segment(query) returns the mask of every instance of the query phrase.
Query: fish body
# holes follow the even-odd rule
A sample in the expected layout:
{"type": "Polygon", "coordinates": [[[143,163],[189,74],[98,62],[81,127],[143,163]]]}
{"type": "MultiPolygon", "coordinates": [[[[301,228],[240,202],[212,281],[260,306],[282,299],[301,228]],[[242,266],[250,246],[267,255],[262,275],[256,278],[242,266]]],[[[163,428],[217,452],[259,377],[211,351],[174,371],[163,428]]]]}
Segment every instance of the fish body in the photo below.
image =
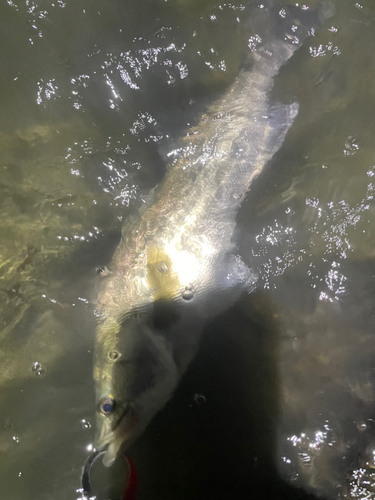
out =
{"type": "Polygon", "coordinates": [[[254,179],[280,147],[298,112],[298,104],[270,106],[269,97],[275,77],[281,67],[302,43],[307,34],[307,28],[295,20],[294,11],[284,16],[282,29],[269,22],[271,11],[258,11],[254,19],[263,28],[261,45],[252,52],[251,68],[242,70],[230,88],[210,106],[198,125],[187,133],[182,154],[166,175],[164,182],[155,191],[136,218],[128,221],[123,228],[122,239],[114,255],[109,275],[105,278],[99,295],[100,315],[96,336],[94,371],[98,409],[98,449],[108,448],[103,462],[109,465],[122,449],[127,449],[142,432],[153,417],[171,397],[182,375],[197,351],[202,330],[207,320],[228,308],[244,290],[251,291],[257,278],[234,252],[235,215],[254,179]]]}

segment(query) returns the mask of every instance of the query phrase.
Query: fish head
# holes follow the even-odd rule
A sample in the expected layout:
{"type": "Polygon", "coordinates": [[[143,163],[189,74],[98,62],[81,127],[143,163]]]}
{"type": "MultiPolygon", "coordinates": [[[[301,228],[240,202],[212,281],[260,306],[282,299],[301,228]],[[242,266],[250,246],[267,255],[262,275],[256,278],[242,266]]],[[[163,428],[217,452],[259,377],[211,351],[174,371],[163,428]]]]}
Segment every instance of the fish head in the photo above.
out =
{"type": "Polygon", "coordinates": [[[113,320],[106,321],[98,327],[94,372],[94,378],[96,386],[97,420],[97,436],[95,447],[99,450],[107,449],[102,462],[108,466],[123,452],[127,450],[142,433],[152,418],[165,404],[171,396],[178,383],[177,370],[166,336],[155,334],[149,321],[150,314],[145,310],[143,313],[135,313],[130,315],[120,323],[113,320]]]}

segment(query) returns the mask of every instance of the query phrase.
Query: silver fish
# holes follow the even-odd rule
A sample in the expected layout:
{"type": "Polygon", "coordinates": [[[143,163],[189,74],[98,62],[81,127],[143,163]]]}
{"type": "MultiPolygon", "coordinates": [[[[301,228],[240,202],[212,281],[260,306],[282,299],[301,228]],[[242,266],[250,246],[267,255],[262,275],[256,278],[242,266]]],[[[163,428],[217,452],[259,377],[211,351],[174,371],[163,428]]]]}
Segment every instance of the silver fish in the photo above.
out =
{"type": "MultiPolygon", "coordinates": [[[[122,450],[126,450],[143,431],[154,416],[171,397],[181,377],[197,351],[202,329],[207,320],[228,308],[244,290],[251,291],[257,278],[235,253],[234,235],[236,213],[254,179],[280,147],[298,112],[298,104],[270,106],[269,96],[276,75],[281,67],[303,43],[309,29],[296,19],[296,10],[285,11],[282,16],[262,6],[252,18],[261,33],[254,40],[251,68],[242,70],[236,80],[223,96],[210,106],[197,127],[190,129],[185,138],[186,145],[179,159],[169,170],[164,181],[137,217],[127,222],[123,229],[122,240],[114,255],[110,270],[99,297],[101,312],[97,330],[94,369],[98,415],[97,424],[98,431],[97,450],[107,449],[103,463],[109,466],[122,450]],[[277,24],[269,20],[277,17],[277,24]]],[[[317,24],[318,10],[311,12],[310,25],[317,24]]]]}

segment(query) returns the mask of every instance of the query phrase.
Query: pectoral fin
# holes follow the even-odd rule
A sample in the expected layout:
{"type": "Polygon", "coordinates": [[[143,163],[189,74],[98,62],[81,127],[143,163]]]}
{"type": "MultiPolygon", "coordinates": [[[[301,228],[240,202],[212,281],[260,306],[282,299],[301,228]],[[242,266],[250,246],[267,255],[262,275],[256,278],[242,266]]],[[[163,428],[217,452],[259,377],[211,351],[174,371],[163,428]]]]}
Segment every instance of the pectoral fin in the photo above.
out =
{"type": "Polygon", "coordinates": [[[246,290],[249,294],[255,290],[258,279],[258,274],[253,270],[248,268],[239,255],[231,254],[227,254],[224,259],[218,270],[216,282],[217,287],[222,290],[238,288],[239,291],[246,290]]]}

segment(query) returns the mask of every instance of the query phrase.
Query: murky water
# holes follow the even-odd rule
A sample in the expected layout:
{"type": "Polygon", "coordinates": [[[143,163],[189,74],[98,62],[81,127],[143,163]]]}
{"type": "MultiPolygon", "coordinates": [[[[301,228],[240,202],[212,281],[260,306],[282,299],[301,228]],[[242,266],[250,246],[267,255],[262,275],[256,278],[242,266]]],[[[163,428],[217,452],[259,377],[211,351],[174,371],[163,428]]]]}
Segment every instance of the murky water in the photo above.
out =
{"type": "MultiPolygon", "coordinates": [[[[198,121],[207,104],[233,81],[257,32],[249,20],[260,2],[243,1],[153,0],[66,0],[8,0],[0,6],[1,69],[0,121],[0,495],[3,500],[50,499],[77,499],[81,468],[93,445],[95,409],[92,376],[92,354],[94,338],[95,284],[119,241],[121,224],[135,211],[152,187],[164,178],[169,153],[190,126],[198,121]]],[[[300,112],[282,148],[254,184],[238,215],[238,249],[245,262],[259,272],[258,290],[208,326],[201,349],[173,399],[130,451],[140,474],[139,499],[244,498],[252,494],[275,498],[307,498],[309,494],[331,498],[375,498],[375,452],[374,397],[375,357],[374,320],[375,134],[373,76],[375,72],[375,6],[371,0],[336,0],[336,14],[310,38],[281,71],[275,82],[273,100],[300,103],[300,112]]],[[[282,16],[283,0],[276,2],[282,16]]],[[[319,2],[305,0],[310,8],[319,2]]]]}

